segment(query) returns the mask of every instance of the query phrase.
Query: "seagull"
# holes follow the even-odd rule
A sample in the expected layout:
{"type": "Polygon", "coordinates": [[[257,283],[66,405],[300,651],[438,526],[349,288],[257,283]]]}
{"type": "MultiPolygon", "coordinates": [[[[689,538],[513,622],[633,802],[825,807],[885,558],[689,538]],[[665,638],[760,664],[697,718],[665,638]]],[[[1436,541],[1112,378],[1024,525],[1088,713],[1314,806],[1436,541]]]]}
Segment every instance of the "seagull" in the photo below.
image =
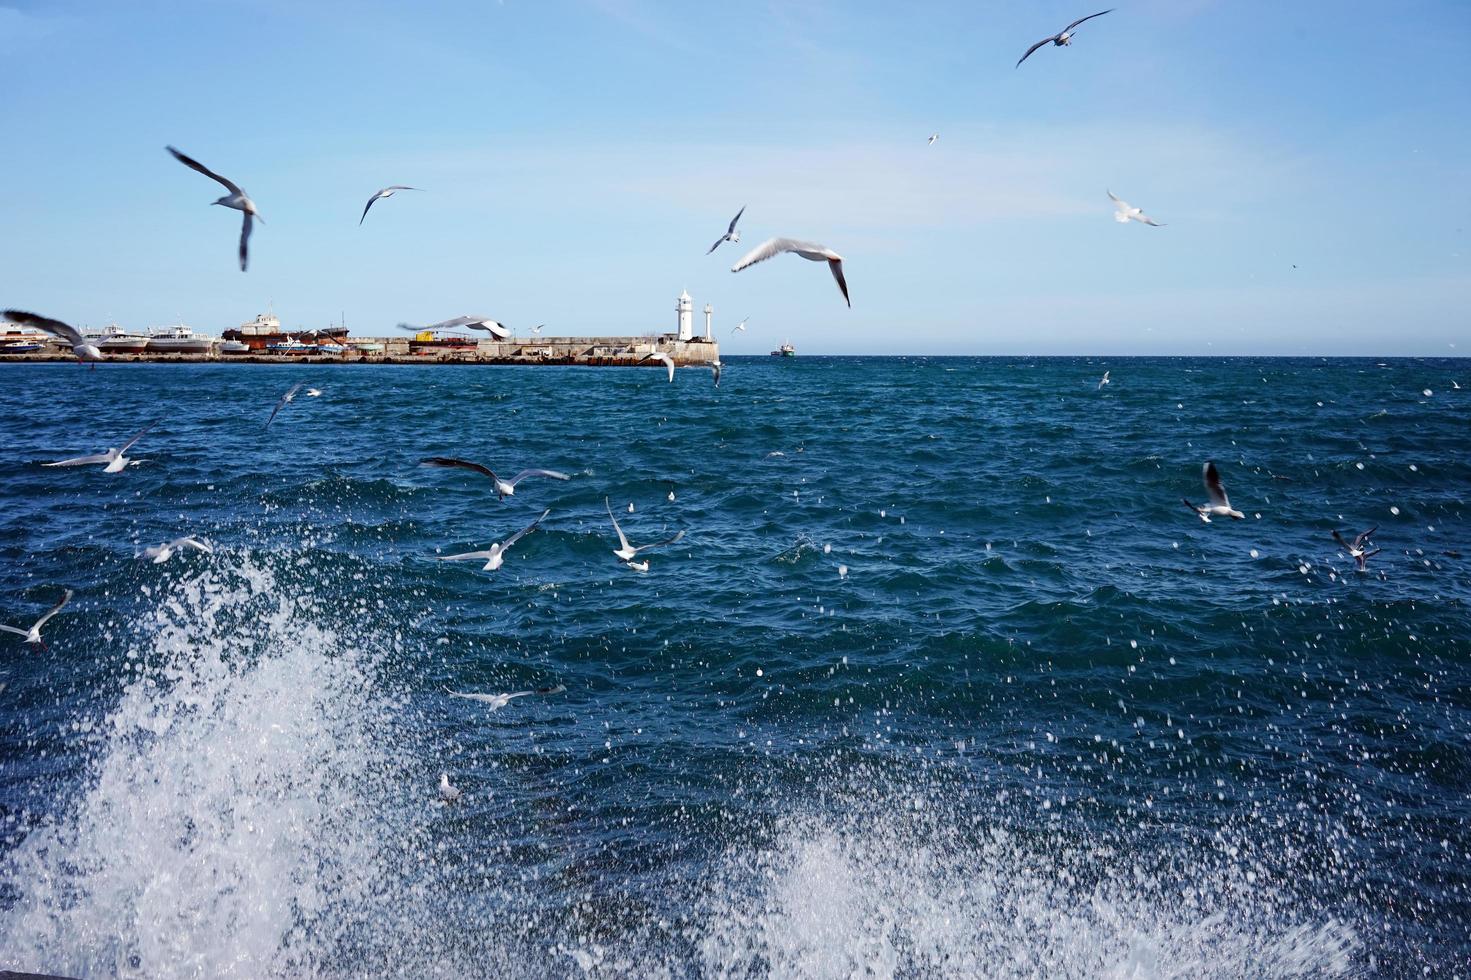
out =
{"type": "Polygon", "coordinates": [[[710,366],[712,370],[715,387],[719,388],[721,373],[723,366],[722,362],[717,359],[711,362],[710,366]]]}
{"type": "Polygon", "coordinates": [[[683,530],[664,540],[636,547],[631,546],[613,514],[608,500],[605,496],[605,505],[620,542],[620,548],[614,550],[615,556],[623,563],[636,570],[647,571],[649,567],[647,561],[640,563],[634,561],[635,556],[641,551],[678,542],[685,535],[683,530]]]}
{"type": "Polygon", "coordinates": [[[458,692],[445,688],[445,692],[450,696],[479,702],[487,705],[489,711],[495,711],[507,705],[512,699],[533,695],[550,695],[560,693],[566,690],[565,686],[559,685],[532,690],[506,693],[492,694],[473,692],[458,692]]]}
{"type": "Polygon", "coordinates": [[[369,210],[376,201],[393,196],[397,191],[404,190],[419,190],[416,188],[403,185],[392,185],[376,192],[368,201],[360,218],[360,226],[361,226],[369,210]]]}
{"type": "Polygon", "coordinates": [[[461,327],[488,332],[494,339],[501,340],[510,338],[512,331],[503,324],[491,318],[478,315],[465,315],[423,327],[402,323],[397,324],[400,329],[417,332],[422,331],[437,331],[461,327]]]}
{"type": "Polygon", "coordinates": [[[671,384],[674,379],[675,365],[673,359],[669,355],[662,352],[655,352],[644,356],[641,360],[649,360],[651,359],[659,361],[667,367],[668,375],[668,379],[671,384]]]}
{"type": "Polygon", "coordinates": [[[1110,384],[1109,371],[1105,371],[1104,375],[1098,384],[1098,390],[1107,385],[1110,384]]]}
{"type": "Polygon", "coordinates": [[[1184,502],[1206,523],[1210,523],[1210,516],[1228,516],[1234,519],[1244,519],[1244,514],[1231,508],[1218,471],[1213,461],[1207,461],[1202,468],[1202,480],[1211,502],[1207,505],[1199,507],[1183,497],[1184,502]]]}
{"type": "Polygon", "coordinates": [[[162,563],[169,560],[177,549],[188,548],[208,554],[214,553],[212,547],[205,541],[189,536],[185,536],[158,545],[145,548],[139,557],[150,559],[156,564],[162,563]]]}
{"type": "Polygon", "coordinates": [[[276,404],[265,426],[268,427],[274,419],[279,411],[287,404],[293,401],[299,390],[304,386],[301,382],[288,389],[276,404]]]}
{"type": "Polygon", "coordinates": [[[1155,227],[1163,227],[1164,225],[1143,214],[1142,209],[1134,207],[1108,191],[1109,198],[1115,203],[1116,211],[1114,218],[1117,222],[1126,224],[1131,220],[1155,227]]]}
{"type": "Polygon", "coordinates": [[[27,630],[4,625],[0,625],[0,630],[18,635],[24,638],[23,642],[40,646],[45,648],[45,643],[41,640],[40,631],[43,625],[47,622],[68,603],[74,594],[71,589],[65,589],[62,598],[27,630]]]}
{"type": "Polygon", "coordinates": [[[318,397],[322,394],[321,390],[313,388],[308,388],[306,392],[307,396],[312,397],[318,397]]]}
{"type": "Polygon", "coordinates": [[[438,793],[441,800],[447,804],[456,802],[462,797],[462,791],[458,788],[453,786],[450,782],[447,773],[442,771],[438,787],[438,793]]]}
{"type": "Polygon", "coordinates": [[[842,256],[823,245],[784,238],[773,238],[765,242],[739,260],[732,268],[732,272],[738,272],[752,265],[784,252],[793,252],[810,261],[826,261],[849,307],[852,306],[842,268],[842,256]]]}
{"type": "Polygon", "coordinates": [[[929,136],[927,140],[927,145],[933,145],[939,138],[940,133],[934,133],[929,136]]]}
{"type": "Polygon", "coordinates": [[[243,213],[241,236],[239,242],[239,257],[241,270],[246,271],[248,256],[248,242],[252,229],[252,219],[262,220],[254,203],[239,186],[214,172],[169,145],[168,150],[178,161],[223,185],[231,193],[211,203],[239,210],[243,213]]]}
{"type": "Polygon", "coordinates": [[[95,345],[88,343],[78,330],[65,323],[40,316],[36,314],[17,310],[5,310],[2,315],[12,322],[24,324],[43,331],[56,337],[71,346],[72,351],[79,361],[97,362],[105,359],[103,354],[95,345]]]}
{"type": "Polygon", "coordinates": [[[1017,63],[1017,67],[1039,48],[1050,42],[1056,46],[1067,46],[1071,45],[1072,30],[1087,21],[1112,11],[1113,7],[1109,9],[1081,18],[1070,24],[1057,34],[1043,39],[1032,45],[1017,63]]]}
{"type": "Polygon", "coordinates": [[[667,495],[668,501],[672,503],[676,500],[676,497],[674,485],[671,484],[670,489],[667,495]]]}
{"type": "Polygon", "coordinates": [[[527,469],[518,473],[508,481],[503,481],[490,469],[484,465],[456,458],[444,457],[429,457],[421,460],[421,465],[439,467],[456,467],[470,469],[492,479],[499,500],[514,495],[516,484],[529,477],[545,477],[565,481],[570,480],[570,476],[560,472],[540,469],[527,469]]]}
{"type": "Polygon", "coordinates": [[[523,537],[536,529],[549,513],[549,509],[544,511],[537,519],[528,526],[501,542],[492,544],[488,550],[439,557],[440,561],[485,560],[482,571],[494,571],[504,564],[504,552],[523,537]]]}
{"type": "Polygon", "coordinates": [[[63,467],[96,464],[106,464],[103,472],[111,474],[120,472],[132,462],[124,453],[158,423],[154,422],[148,425],[120,448],[110,448],[104,453],[90,455],[42,464],[47,467],[63,467]]]}
{"type": "Polygon", "coordinates": [[[545,324],[538,324],[532,328],[532,334],[539,336],[545,324]]]}
{"type": "Polygon", "coordinates": [[[746,332],[746,324],[750,318],[747,317],[734,327],[732,331],[732,335],[737,332],[746,332]]]}
{"type": "Polygon", "coordinates": [[[730,223],[727,232],[719,239],[715,242],[707,252],[707,255],[711,254],[718,246],[727,241],[736,244],[740,242],[740,235],[736,228],[737,224],[744,212],[745,207],[744,205],[730,223]]]}
{"type": "Polygon", "coordinates": [[[1351,544],[1343,538],[1336,529],[1332,531],[1332,536],[1342,549],[1356,560],[1358,570],[1365,571],[1368,558],[1378,554],[1382,549],[1377,548],[1372,551],[1367,550],[1366,545],[1371,535],[1377,531],[1377,525],[1369,530],[1357,535],[1351,544]]]}

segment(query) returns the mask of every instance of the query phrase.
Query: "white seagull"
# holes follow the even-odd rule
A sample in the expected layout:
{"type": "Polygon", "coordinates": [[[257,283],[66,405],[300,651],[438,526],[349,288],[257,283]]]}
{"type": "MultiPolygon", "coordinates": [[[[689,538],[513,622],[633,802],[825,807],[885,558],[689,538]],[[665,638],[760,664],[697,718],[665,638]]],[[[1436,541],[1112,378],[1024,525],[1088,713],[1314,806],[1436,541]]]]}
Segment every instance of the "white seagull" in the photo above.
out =
{"type": "Polygon", "coordinates": [[[36,314],[17,310],[5,310],[3,314],[6,319],[16,323],[24,324],[43,331],[54,336],[68,344],[79,361],[95,362],[105,360],[104,355],[95,345],[88,343],[78,330],[65,323],[40,316],[36,314]]]}
{"type": "Polygon", "coordinates": [[[1115,221],[1126,224],[1131,220],[1155,227],[1163,227],[1164,225],[1143,214],[1142,209],[1132,206],[1127,202],[1107,191],[1109,198],[1114,202],[1116,210],[1114,217],[1115,221]]]}
{"type": "Polygon", "coordinates": [[[1214,461],[1207,461],[1202,468],[1202,479],[1211,503],[1204,506],[1197,506],[1185,498],[1181,499],[1206,523],[1210,523],[1210,515],[1240,519],[1244,519],[1244,514],[1232,508],[1226,493],[1214,461]]]}
{"type": "Polygon", "coordinates": [[[722,362],[717,359],[711,362],[710,366],[713,374],[714,386],[718,388],[720,385],[721,374],[723,366],[722,362]]]}
{"type": "Polygon", "coordinates": [[[737,230],[737,224],[744,212],[745,207],[744,205],[730,223],[727,232],[711,246],[706,255],[709,255],[724,242],[728,241],[734,244],[739,243],[740,239],[740,234],[737,230]]]}
{"type": "Polygon", "coordinates": [[[414,332],[446,330],[461,327],[488,332],[495,340],[503,340],[511,337],[512,331],[503,324],[491,318],[479,315],[465,315],[423,327],[405,323],[399,323],[398,328],[414,332]]]}
{"type": "Polygon", "coordinates": [[[1098,384],[1098,390],[1101,390],[1105,386],[1111,383],[1109,376],[1110,372],[1105,370],[1105,373],[1098,384]]]}
{"type": "Polygon", "coordinates": [[[495,543],[487,550],[444,556],[437,559],[443,561],[453,561],[486,560],[482,571],[494,571],[503,565],[505,551],[527,534],[535,530],[549,513],[549,509],[543,511],[541,515],[528,526],[501,542],[495,543]]]}
{"type": "Polygon", "coordinates": [[[851,303],[842,267],[843,258],[839,254],[823,245],[784,238],[773,238],[765,242],[739,260],[732,268],[733,273],[738,272],[750,266],[785,252],[793,252],[810,261],[826,261],[849,307],[851,303]]]}
{"type": "Polygon", "coordinates": [[[613,514],[608,500],[605,496],[605,505],[620,542],[620,547],[614,551],[615,556],[623,563],[639,571],[648,571],[648,561],[639,563],[634,561],[635,556],[641,551],[678,542],[685,535],[683,530],[664,540],[636,547],[631,546],[613,514]]]}
{"type": "Polygon", "coordinates": [[[1109,9],[1081,18],[1073,22],[1057,34],[1043,39],[1032,45],[1017,63],[1016,68],[1039,48],[1050,42],[1056,46],[1070,46],[1073,29],[1086,21],[1097,17],[1112,11],[1113,7],[1109,9]]]}
{"type": "Polygon", "coordinates": [[[95,464],[105,464],[104,473],[114,474],[120,472],[133,461],[124,455],[128,449],[143,437],[157,422],[148,425],[120,448],[110,448],[104,453],[90,455],[42,464],[47,467],[64,467],[95,464]]]}
{"type": "Polygon", "coordinates": [[[321,390],[313,388],[308,388],[306,392],[308,397],[318,397],[322,394],[321,390]]]}
{"type": "Polygon", "coordinates": [[[0,630],[18,635],[24,638],[22,642],[46,647],[40,636],[40,631],[43,625],[65,606],[73,596],[73,591],[65,588],[63,596],[58,603],[49,610],[27,630],[4,625],[0,625],[0,630]]]}
{"type": "Polygon", "coordinates": [[[248,258],[248,243],[252,230],[252,219],[263,221],[254,203],[239,186],[222,176],[213,172],[198,162],[169,145],[168,150],[178,161],[223,185],[231,193],[211,203],[236,209],[242,212],[242,227],[239,243],[239,258],[241,271],[246,271],[248,258]]]}
{"type": "Polygon", "coordinates": [[[404,190],[419,190],[416,188],[403,185],[392,185],[376,192],[368,201],[360,218],[360,227],[363,222],[369,210],[376,201],[393,196],[397,191],[404,190]]]}
{"type": "Polygon", "coordinates": [[[540,335],[543,328],[544,328],[545,324],[538,324],[532,328],[532,334],[538,336],[540,335]]]}
{"type": "Polygon", "coordinates": [[[449,778],[446,772],[442,772],[438,786],[438,793],[440,800],[447,804],[456,802],[462,797],[462,791],[450,783],[449,778]]]}
{"type": "Polygon", "coordinates": [[[448,468],[456,467],[468,469],[486,476],[492,480],[499,500],[514,495],[516,485],[524,479],[532,477],[543,477],[566,481],[571,477],[561,472],[539,469],[527,469],[519,472],[508,481],[501,480],[491,469],[481,464],[456,458],[446,457],[429,457],[421,460],[421,465],[448,468]]]}
{"type": "Polygon", "coordinates": [[[179,548],[187,548],[208,554],[212,554],[213,550],[208,542],[191,536],[184,536],[162,544],[145,548],[140,555],[141,558],[150,559],[156,564],[168,561],[179,548]]]}
{"type": "Polygon", "coordinates": [[[645,355],[641,360],[656,360],[662,363],[666,366],[668,373],[668,379],[671,384],[674,379],[675,365],[673,359],[669,355],[662,352],[656,352],[645,355]]]}
{"type": "Polygon", "coordinates": [[[928,137],[927,141],[927,145],[933,145],[939,138],[939,133],[934,133],[928,137]]]}
{"type": "Polygon", "coordinates": [[[525,691],[491,694],[472,692],[458,692],[445,688],[445,692],[450,696],[479,702],[487,705],[487,710],[495,711],[506,706],[512,699],[522,697],[534,695],[550,695],[560,693],[566,690],[561,684],[554,686],[525,691]]]}
{"type": "Polygon", "coordinates": [[[1336,529],[1332,531],[1332,536],[1342,549],[1356,561],[1358,570],[1365,571],[1368,558],[1380,553],[1382,549],[1377,548],[1372,551],[1367,550],[1366,545],[1371,535],[1377,531],[1377,525],[1369,530],[1357,535],[1351,544],[1345,540],[1336,529]]]}
{"type": "Polygon", "coordinates": [[[299,390],[303,387],[303,383],[298,383],[289,388],[278,401],[272,411],[265,426],[268,427],[272,422],[280,410],[287,404],[292,402],[299,390]]]}
{"type": "Polygon", "coordinates": [[[750,318],[747,317],[734,327],[732,331],[732,335],[737,332],[746,332],[746,324],[750,318]]]}

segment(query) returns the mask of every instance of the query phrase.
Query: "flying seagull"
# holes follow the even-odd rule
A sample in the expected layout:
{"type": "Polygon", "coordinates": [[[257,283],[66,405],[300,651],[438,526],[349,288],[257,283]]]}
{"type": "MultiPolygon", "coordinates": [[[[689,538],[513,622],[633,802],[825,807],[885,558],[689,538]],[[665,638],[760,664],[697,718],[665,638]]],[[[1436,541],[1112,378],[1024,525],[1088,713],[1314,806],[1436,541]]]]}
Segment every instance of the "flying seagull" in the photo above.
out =
{"type": "Polygon", "coordinates": [[[675,366],[674,362],[668,354],[661,352],[656,352],[645,355],[641,360],[656,360],[662,363],[666,366],[668,373],[668,379],[671,384],[674,378],[675,366]]]}
{"type": "Polygon", "coordinates": [[[458,692],[445,688],[445,693],[453,697],[476,701],[487,705],[487,711],[495,711],[507,705],[512,699],[522,697],[534,695],[550,695],[565,692],[565,686],[559,685],[526,691],[492,694],[473,692],[458,692]]]}
{"type": "Polygon", "coordinates": [[[826,261],[849,307],[851,303],[842,267],[843,258],[839,254],[823,245],[784,238],[773,238],[765,242],[739,260],[732,268],[732,272],[738,272],[750,266],[785,252],[793,252],[810,261],[826,261]]]}
{"type": "Polygon", "coordinates": [[[73,596],[73,590],[65,589],[62,598],[27,630],[4,625],[0,625],[0,630],[18,635],[24,638],[23,642],[46,647],[40,636],[40,631],[43,625],[65,606],[73,596]]]}
{"type": "Polygon", "coordinates": [[[87,342],[78,330],[65,323],[40,316],[36,314],[17,310],[6,310],[2,313],[7,320],[36,328],[54,336],[71,346],[72,351],[79,361],[101,361],[105,359],[103,354],[96,346],[87,342]]]}
{"type": "Polygon", "coordinates": [[[510,338],[512,331],[503,324],[491,318],[478,315],[465,315],[423,327],[405,323],[399,323],[398,328],[414,332],[446,330],[461,327],[488,332],[494,339],[501,340],[510,338]]]}
{"type": "Polygon", "coordinates": [[[360,227],[363,222],[369,210],[376,201],[393,196],[397,191],[404,190],[419,190],[416,188],[403,185],[392,185],[376,192],[368,201],[360,218],[360,227]]]}
{"type": "Polygon", "coordinates": [[[303,387],[303,383],[299,383],[294,385],[284,393],[273,409],[265,426],[268,427],[274,419],[279,411],[287,404],[293,401],[299,390],[303,387]]]}
{"type": "Polygon", "coordinates": [[[452,467],[465,468],[481,474],[491,479],[499,500],[514,495],[516,484],[529,477],[544,477],[565,481],[570,480],[570,476],[560,472],[541,469],[527,469],[519,472],[508,481],[503,481],[490,469],[484,465],[456,458],[444,457],[429,457],[421,460],[421,465],[448,468],[452,467]]]}
{"type": "Polygon", "coordinates": [[[462,791],[450,783],[449,778],[446,772],[442,772],[438,786],[438,793],[440,800],[447,804],[457,802],[462,797],[462,791]]]}
{"type": "Polygon", "coordinates": [[[322,394],[321,390],[313,388],[308,388],[306,392],[308,397],[318,397],[322,394]]]}
{"type": "Polygon", "coordinates": [[[928,137],[927,141],[927,145],[933,145],[939,138],[940,134],[936,132],[928,137]]]}
{"type": "Polygon", "coordinates": [[[154,422],[148,425],[120,448],[110,448],[104,453],[90,455],[42,464],[47,467],[64,467],[97,464],[105,464],[104,473],[114,474],[120,472],[133,461],[125,455],[126,451],[158,423],[154,422]]]}
{"type": "Polygon", "coordinates": [[[636,547],[631,546],[613,514],[608,500],[605,496],[605,505],[620,542],[620,548],[614,550],[614,554],[621,562],[638,571],[648,571],[648,562],[635,562],[634,559],[638,552],[678,542],[684,535],[683,529],[666,539],[657,542],[636,547]]]}
{"type": "Polygon", "coordinates": [[[1142,209],[1133,206],[1107,191],[1109,198],[1114,202],[1116,210],[1114,217],[1115,221],[1126,224],[1131,220],[1155,227],[1163,227],[1164,225],[1143,214],[1142,209]]]}
{"type": "Polygon", "coordinates": [[[1057,34],[1043,39],[1032,45],[1017,63],[1016,68],[1038,49],[1050,42],[1056,46],[1070,46],[1073,29],[1086,21],[1097,17],[1112,11],[1113,7],[1109,9],[1081,18],[1073,22],[1057,34]]]}
{"type": "Polygon", "coordinates": [[[734,327],[732,331],[732,335],[737,332],[746,332],[746,324],[750,318],[747,317],[734,327]]]}
{"type": "Polygon", "coordinates": [[[503,541],[493,544],[486,550],[440,557],[440,561],[486,560],[482,571],[494,571],[503,565],[505,551],[527,534],[535,530],[549,513],[549,509],[544,511],[533,523],[503,541]]]}
{"type": "Polygon", "coordinates": [[[532,334],[539,336],[545,324],[538,324],[532,328],[532,334]]]}
{"type": "Polygon", "coordinates": [[[1380,553],[1382,549],[1377,548],[1372,551],[1367,550],[1366,546],[1369,538],[1377,529],[1377,525],[1369,530],[1357,535],[1351,544],[1343,538],[1336,529],[1332,531],[1332,536],[1342,549],[1356,561],[1358,570],[1365,571],[1368,558],[1380,553]]]}
{"type": "Polygon", "coordinates": [[[158,545],[145,548],[139,557],[152,560],[156,564],[168,561],[179,548],[187,548],[209,554],[213,553],[212,547],[205,541],[189,536],[185,536],[158,545]]]}
{"type": "Polygon", "coordinates": [[[239,243],[239,257],[241,270],[246,271],[248,258],[248,241],[252,231],[252,219],[262,220],[254,203],[239,186],[222,176],[211,171],[195,160],[169,146],[168,151],[180,162],[194,170],[218,182],[231,193],[211,203],[239,210],[243,213],[242,228],[239,243]]]}
{"type": "Polygon", "coordinates": [[[730,223],[727,232],[719,239],[715,242],[707,252],[707,255],[711,254],[720,245],[727,241],[736,244],[740,242],[740,234],[737,229],[737,224],[744,212],[745,207],[744,205],[730,223]]]}
{"type": "Polygon", "coordinates": [[[1107,385],[1110,384],[1109,371],[1105,371],[1104,375],[1098,384],[1098,390],[1107,385]]]}
{"type": "Polygon", "coordinates": [[[1210,523],[1210,516],[1228,516],[1234,519],[1244,519],[1244,514],[1231,507],[1216,466],[1213,461],[1207,461],[1202,468],[1203,483],[1211,502],[1204,506],[1198,506],[1183,498],[1184,502],[1206,523],[1210,523]]]}
{"type": "Polygon", "coordinates": [[[711,362],[710,366],[713,374],[714,386],[718,388],[720,385],[721,374],[723,366],[722,362],[717,359],[711,362]]]}

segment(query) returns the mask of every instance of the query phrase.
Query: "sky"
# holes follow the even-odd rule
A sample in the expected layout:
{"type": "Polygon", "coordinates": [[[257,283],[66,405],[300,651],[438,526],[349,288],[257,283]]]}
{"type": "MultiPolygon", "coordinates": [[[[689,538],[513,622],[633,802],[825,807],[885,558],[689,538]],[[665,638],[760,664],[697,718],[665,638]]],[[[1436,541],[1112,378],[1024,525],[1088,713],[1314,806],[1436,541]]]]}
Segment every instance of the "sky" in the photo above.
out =
{"type": "Polygon", "coordinates": [[[680,290],[713,307],[722,354],[763,353],[788,339],[804,354],[1332,354],[1463,356],[1471,353],[1471,125],[1471,3],[1135,0],[1079,27],[1071,48],[1045,47],[1014,68],[1028,45],[1095,9],[1096,0],[918,2],[562,0],[404,4],[233,0],[0,3],[0,303],[91,327],[187,324],[214,335],[270,309],[293,329],[345,321],[355,336],[388,336],[397,322],[429,323],[468,312],[554,335],[671,332],[680,290]],[[209,206],[222,190],[168,157],[169,143],[241,184],[261,208],[246,274],[235,260],[239,213],[209,206]],[[734,260],[772,235],[814,240],[841,252],[854,306],[847,308],[825,267],[786,255],[731,275],[734,260]],[[1141,207],[1165,227],[1115,223],[1108,190],[1141,207]],[[742,242],[704,254],[743,205],[742,242]],[[424,188],[377,203],[359,228],[367,197],[390,183],[424,188]]]}

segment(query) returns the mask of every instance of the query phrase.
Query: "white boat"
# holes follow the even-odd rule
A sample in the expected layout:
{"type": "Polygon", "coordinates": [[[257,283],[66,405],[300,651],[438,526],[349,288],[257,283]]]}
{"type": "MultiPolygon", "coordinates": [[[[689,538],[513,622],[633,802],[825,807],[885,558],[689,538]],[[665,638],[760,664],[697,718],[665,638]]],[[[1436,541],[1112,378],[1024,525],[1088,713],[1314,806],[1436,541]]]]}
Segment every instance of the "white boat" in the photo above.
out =
{"type": "Polygon", "coordinates": [[[96,346],[103,354],[141,354],[148,348],[151,338],[146,335],[128,332],[113,323],[98,333],[86,334],[85,338],[96,346]]]}
{"type": "Polygon", "coordinates": [[[255,320],[242,324],[238,329],[238,333],[243,336],[274,336],[282,333],[280,321],[273,313],[258,314],[255,320]]]}
{"type": "Polygon", "coordinates": [[[248,344],[234,340],[229,340],[223,342],[220,346],[220,353],[225,354],[235,355],[250,353],[251,349],[248,344]]]}
{"type": "Polygon", "coordinates": [[[209,353],[216,340],[206,335],[198,333],[183,324],[150,332],[147,348],[149,353],[209,353]]]}
{"type": "Polygon", "coordinates": [[[351,343],[351,347],[356,350],[363,353],[383,353],[385,349],[384,345],[380,343],[369,341],[355,341],[351,343]]]}

